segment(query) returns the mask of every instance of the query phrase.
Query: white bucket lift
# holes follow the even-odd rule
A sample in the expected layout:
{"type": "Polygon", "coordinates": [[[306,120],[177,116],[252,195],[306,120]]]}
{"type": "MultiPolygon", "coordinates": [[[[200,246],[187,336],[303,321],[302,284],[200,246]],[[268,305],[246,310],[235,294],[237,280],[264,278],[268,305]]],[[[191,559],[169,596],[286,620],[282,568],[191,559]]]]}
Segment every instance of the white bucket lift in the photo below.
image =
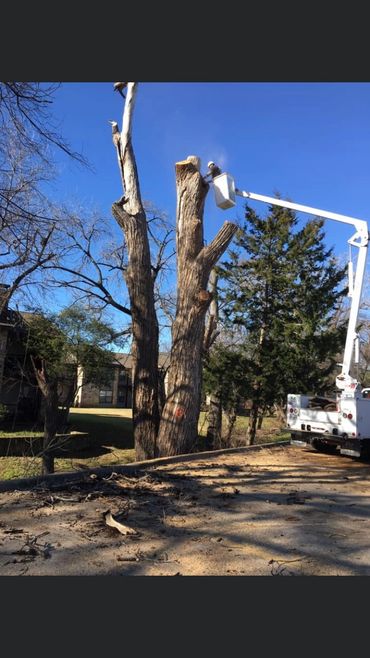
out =
{"type": "Polygon", "coordinates": [[[335,404],[336,410],[322,406],[318,408],[309,406],[309,397],[297,394],[288,395],[287,425],[290,429],[292,439],[311,443],[320,449],[321,445],[339,448],[342,455],[359,456],[364,452],[370,455],[370,420],[369,389],[361,390],[361,385],[350,372],[353,360],[356,365],[359,361],[359,337],[356,330],[365,271],[369,237],[367,221],[277,198],[241,190],[235,187],[233,177],[226,173],[213,177],[216,204],[223,210],[235,206],[235,197],[239,196],[304,213],[325,219],[330,219],[353,226],[356,232],[348,240],[350,247],[354,246],[358,248],[356,270],[354,274],[352,259],[350,255],[348,273],[348,285],[351,301],[343,359],[341,366],[341,373],[336,376],[337,397],[335,404]]]}
{"type": "Polygon", "coordinates": [[[217,206],[223,209],[227,209],[235,206],[235,185],[233,177],[226,173],[223,173],[213,178],[213,182],[215,194],[215,201],[217,206]]]}

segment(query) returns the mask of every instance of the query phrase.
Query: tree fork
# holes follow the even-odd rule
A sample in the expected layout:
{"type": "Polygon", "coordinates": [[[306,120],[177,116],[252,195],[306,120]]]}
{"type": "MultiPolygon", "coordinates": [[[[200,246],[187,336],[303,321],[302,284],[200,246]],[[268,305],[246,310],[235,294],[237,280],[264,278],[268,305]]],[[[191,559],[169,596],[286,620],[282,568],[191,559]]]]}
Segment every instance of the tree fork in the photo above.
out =
{"type": "Polygon", "coordinates": [[[177,205],[177,303],[176,316],[172,331],[172,341],[171,358],[168,373],[168,385],[167,398],[161,417],[157,443],[157,456],[172,455],[190,452],[193,448],[198,435],[197,429],[200,407],[200,395],[205,316],[213,295],[207,289],[209,276],[212,268],[228,246],[237,229],[236,225],[230,222],[226,222],[209,246],[204,246],[203,231],[203,219],[204,205],[209,186],[203,179],[199,171],[199,159],[190,155],[187,160],[176,163],[177,205]]]}

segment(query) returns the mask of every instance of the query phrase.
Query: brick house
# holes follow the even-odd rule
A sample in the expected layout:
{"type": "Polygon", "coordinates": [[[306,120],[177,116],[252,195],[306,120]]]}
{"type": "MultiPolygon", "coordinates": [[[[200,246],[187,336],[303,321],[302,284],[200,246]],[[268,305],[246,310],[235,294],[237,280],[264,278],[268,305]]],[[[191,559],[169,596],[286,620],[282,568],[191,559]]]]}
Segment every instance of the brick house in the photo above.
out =
{"type": "MultiPolygon", "coordinates": [[[[27,363],[24,346],[27,341],[28,326],[26,318],[29,314],[12,310],[5,304],[2,309],[0,316],[0,404],[6,406],[10,412],[17,412],[18,417],[36,418],[39,411],[42,397],[37,385],[32,371],[27,363]]],[[[5,292],[8,286],[0,283],[0,295],[5,292]]]]}
{"type": "MultiPolygon", "coordinates": [[[[23,415],[29,419],[35,418],[39,412],[42,398],[33,374],[32,368],[25,352],[29,327],[29,321],[34,314],[9,310],[6,304],[0,316],[0,403],[6,406],[10,412],[16,412],[18,417],[23,415]]],[[[60,387],[59,396],[61,406],[67,398],[69,390],[77,378],[77,392],[74,404],[79,407],[117,407],[128,408],[132,407],[132,382],[133,360],[132,355],[125,353],[114,353],[110,372],[110,383],[101,388],[89,383],[84,384],[84,373],[82,368],[73,371],[73,364],[68,365],[69,372],[65,384],[60,387]]],[[[169,353],[159,353],[159,369],[163,376],[164,387],[166,384],[166,371],[169,364],[169,353]]],[[[0,284],[0,293],[6,291],[7,286],[0,284]]]]}

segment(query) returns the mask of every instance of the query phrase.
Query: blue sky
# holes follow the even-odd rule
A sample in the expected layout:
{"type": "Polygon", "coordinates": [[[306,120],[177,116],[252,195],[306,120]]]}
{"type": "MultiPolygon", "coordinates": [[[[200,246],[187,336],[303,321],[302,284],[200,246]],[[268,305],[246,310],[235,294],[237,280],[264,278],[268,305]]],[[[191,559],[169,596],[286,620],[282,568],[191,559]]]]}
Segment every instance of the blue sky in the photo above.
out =
{"type": "MultiPolygon", "coordinates": [[[[174,164],[192,154],[200,156],[204,173],[208,161],[212,159],[234,176],[237,188],[272,196],[275,191],[295,202],[364,219],[370,219],[370,83],[141,83],[138,89],[133,132],[133,140],[138,166],[143,199],[151,201],[175,222],[176,200],[174,164]]],[[[54,111],[62,133],[75,150],[82,151],[91,163],[93,171],[77,165],[60,153],[57,157],[60,175],[53,189],[55,196],[65,200],[78,199],[88,207],[93,206],[109,217],[111,203],[122,195],[122,189],[108,120],[117,120],[121,127],[122,99],[113,89],[113,83],[83,83],[64,83],[56,95],[54,111]]],[[[243,200],[238,197],[235,209],[224,211],[216,207],[211,189],[205,208],[205,238],[209,243],[225,220],[243,217],[243,200]]],[[[346,259],[348,253],[347,240],[355,232],[351,227],[327,220],[325,226],[328,246],[334,246],[335,253],[346,259]]],[[[252,206],[263,216],[267,209],[265,204],[254,202],[252,206]]],[[[120,231],[112,218],[113,229],[119,235],[120,231]]],[[[308,215],[301,215],[304,222],[308,215]]]]}
{"type": "MultiPolygon", "coordinates": [[[[175,194],[174,163],[190,154],[201,156],[204,172],[209,159],[216,161],[234,176],[237,187],[272,196],[275,190],[297,202],[365,219],[370,218],[370,83],[141,83],[138,92],[133,137],[138,164],[143,198],[151,201],[175,220],[176,199],[175,194]]],[[[62,131],[74,149],[84,151],[95,171],[84,170],[59,156],[60,178],[58,184],[58,195],[65,197],[76,196],[99,207],[103,212],[109,214],[111,202],[121,195],[120,180],[108,122],[110,118],[122,122],[122,100],[110,83],[65,83],[57,94],[54,110],[62,131]]],[[[205,217],[205,237],[209,241],[225,220],[243,216],[243,200],[239,199],[235,210],[223,211],[214,206],[212,190],[207,201],[205,217]]],[[[346,250],[345,242],[351,233],[350,228],[328,221],[326,227],[329,243],[334,244],[338,253],[346,250]]],[[[266,208],[257,202],[254,207],[263,213],[266,208]]]]}

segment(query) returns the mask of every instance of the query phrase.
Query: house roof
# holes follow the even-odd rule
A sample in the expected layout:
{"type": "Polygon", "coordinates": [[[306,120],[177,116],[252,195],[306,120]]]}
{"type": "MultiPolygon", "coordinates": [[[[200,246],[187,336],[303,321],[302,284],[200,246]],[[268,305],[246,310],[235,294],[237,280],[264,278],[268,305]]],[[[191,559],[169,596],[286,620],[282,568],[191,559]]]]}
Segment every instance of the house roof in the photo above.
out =
{"type": "MultiPolygon", "coordinates": [[[[6,322],[7,326],[24,325],[30,324],[35,317],[39,316],[39,314],[34,312],[18,311],[7,309],[7,316],[5,322],[1,323],[2,324],[6,322]]],[[[133,368],[134,359],[131,353],[118,352],[113,354],[116,364],[124,367],[129,370],[133,368]]],[[[170,361],[170,353],[166,352],[159,352],[158,362],[159,368],[168,368],[170,361]]]]}
{"type": "MultiPolygon", "coordinates": [[[[114,357],[118,365],[125,367],[127,369],[132,369],[134,361],[132,354],[128,353],[114,353],[114,357]]],[[[166,353],[160,352],[158,361],[159,367],[164,368],[168,367],[170,360],[170,354],[166,353]]]]}

